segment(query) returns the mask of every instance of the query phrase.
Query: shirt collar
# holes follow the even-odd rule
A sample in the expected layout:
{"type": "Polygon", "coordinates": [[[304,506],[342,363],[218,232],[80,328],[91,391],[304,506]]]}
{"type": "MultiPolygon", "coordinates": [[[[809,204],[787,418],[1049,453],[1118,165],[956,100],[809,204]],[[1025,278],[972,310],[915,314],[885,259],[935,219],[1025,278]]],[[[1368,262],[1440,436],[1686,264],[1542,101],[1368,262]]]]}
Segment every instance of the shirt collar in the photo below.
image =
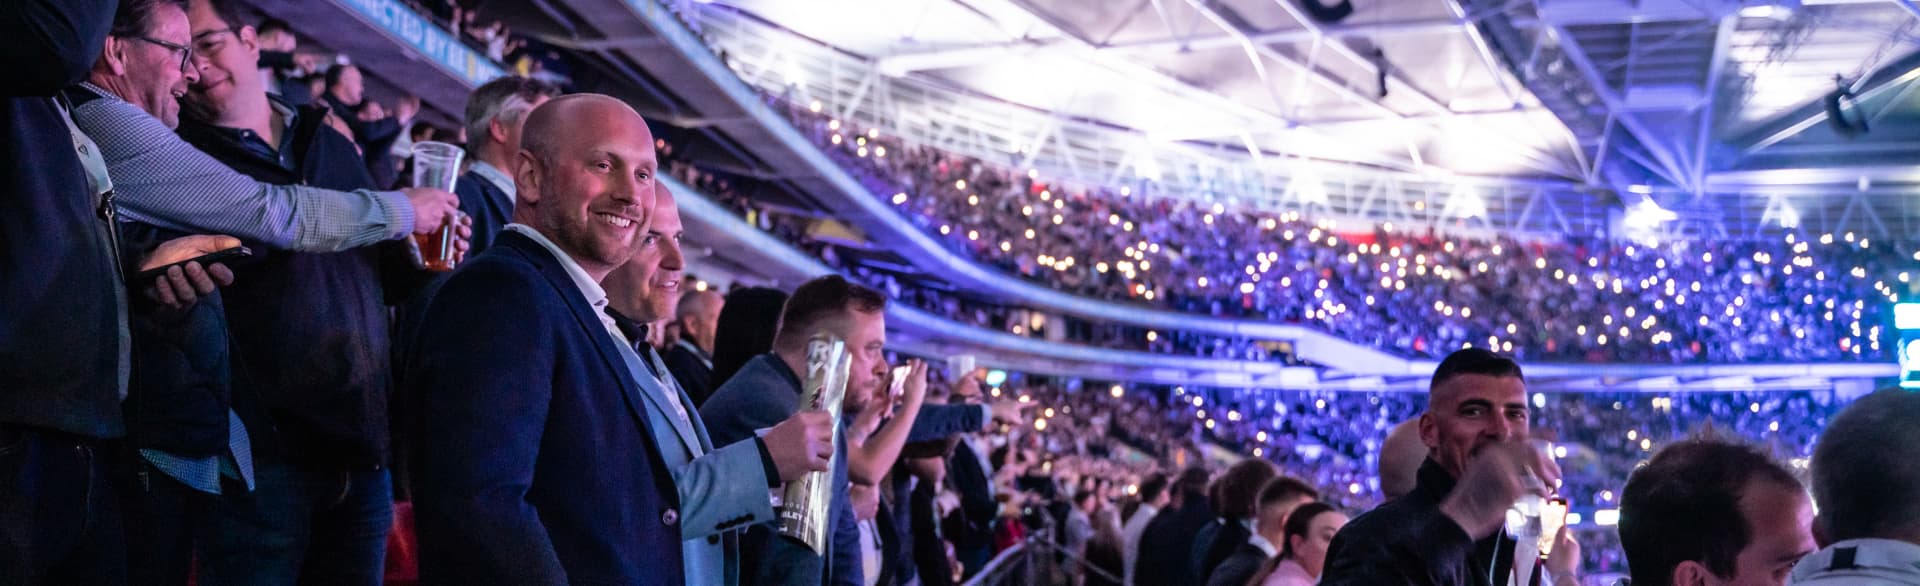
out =
{"type": "Polygon", "coordinates": [[[1804,558],[1797,563],[1792,573],[1792,582],[1806,580],[1830,573],[1845,573],[1849,575],[1869,574],[1873,576],[1891,580],[1893,576],[1898,576],[1901,583],[1912,583],[1920,581],[1920,545],[1901,541],[1869,538],[1840,541],[1804,558]],[[1836,552],[1844,549],[1852,549],[1852,568],[1834,568],[1836,552]]]}
{"type": "Polygon", "coordinates": [[[595,312],[604,315],[608,304],[607,295],[601,285],[589,275],[584,270],[575,260],[542,234],[530,226],[511,222],[503,229],[518,233],[531,239],[557,258],[565,271],[592,307],[595,312]]]}
{"type": "Polygon", "coordinates": [[[513,202],[517,197],[517,186],[513,179],[500,169],[484,161],[474,160],[470,167],[470,171],[480,176],[493,184],[505,193],[508,200],[513,202]]]}
{"type": "Polygon", "coordinates": [[[1261,550],[1269,559],[1278,556],[1279,552],[1275,546],[1258,534],[1254,534],[1249,538],[1248,543],[1261,550]]]}

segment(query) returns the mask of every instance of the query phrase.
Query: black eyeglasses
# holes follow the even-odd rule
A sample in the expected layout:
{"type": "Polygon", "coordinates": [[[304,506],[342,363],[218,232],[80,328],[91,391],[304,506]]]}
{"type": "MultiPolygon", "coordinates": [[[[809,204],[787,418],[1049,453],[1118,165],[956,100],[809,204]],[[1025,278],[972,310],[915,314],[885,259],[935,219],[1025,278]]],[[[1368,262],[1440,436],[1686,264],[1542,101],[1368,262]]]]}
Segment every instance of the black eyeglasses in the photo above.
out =
{"type": "Polygon", "coordinates": [[[179,67],[183,70],[187,69],[193,55],[192,48],[187,45],[179,44],[150,37],[144,36],[139,36],[134,38],[168,49],[171,54],[176,52],[181,54],[181,59],[179,67]]]}

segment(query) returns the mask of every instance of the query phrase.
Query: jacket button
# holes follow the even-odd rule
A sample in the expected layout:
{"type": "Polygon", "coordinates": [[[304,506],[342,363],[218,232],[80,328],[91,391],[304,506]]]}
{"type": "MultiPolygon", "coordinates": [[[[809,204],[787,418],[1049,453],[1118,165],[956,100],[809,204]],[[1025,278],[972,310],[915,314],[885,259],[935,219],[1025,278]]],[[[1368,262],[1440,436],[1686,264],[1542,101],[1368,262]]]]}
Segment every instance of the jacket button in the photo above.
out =
{"type": "Polygon", "coordinates": [[[664,525],[671,526],[675,526],[679,520],[679,515],[677,511],[673,509],[668,509],[661,515],[661,521],[664,525]]]}

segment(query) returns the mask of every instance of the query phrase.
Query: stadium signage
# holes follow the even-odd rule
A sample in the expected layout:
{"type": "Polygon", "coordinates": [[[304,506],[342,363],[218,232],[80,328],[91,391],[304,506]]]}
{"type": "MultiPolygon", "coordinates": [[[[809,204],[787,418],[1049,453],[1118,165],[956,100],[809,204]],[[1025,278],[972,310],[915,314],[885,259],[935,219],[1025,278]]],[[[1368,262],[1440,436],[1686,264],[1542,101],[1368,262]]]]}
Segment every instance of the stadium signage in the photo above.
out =
{"type": "Polygon", "coordinates": [[[431,23],[397,0],[336,0],[362,15],[369,22],[386,31],[395,38],[472,86],[477,86],[503,75],[504,71],[482,55],[465,46],[450,34],[431,23]]]}

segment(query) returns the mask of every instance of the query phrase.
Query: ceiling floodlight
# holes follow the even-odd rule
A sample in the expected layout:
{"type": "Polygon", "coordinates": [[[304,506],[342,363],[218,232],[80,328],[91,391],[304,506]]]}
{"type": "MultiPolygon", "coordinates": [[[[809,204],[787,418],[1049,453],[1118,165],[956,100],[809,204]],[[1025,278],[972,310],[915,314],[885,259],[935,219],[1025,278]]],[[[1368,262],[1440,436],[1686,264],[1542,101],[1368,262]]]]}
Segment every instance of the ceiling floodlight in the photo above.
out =
{"type": "Polygon", "coordinates": [[[1653,228],[1670,221],[1677,219],[1677,214],[1673,212],[1662,208],[1650,199],[1645,199],[1638,204],[1627,210],[1623,223],[1632,228],[1653,228]]]}
{"type": "Polygon", "coordinates": [[[1485,199],[1474,187],[1463,181],[1455,183],[1445,208],[1447,214],[1458,218],[1485,217],[1487,213],[1485,199]]]}

